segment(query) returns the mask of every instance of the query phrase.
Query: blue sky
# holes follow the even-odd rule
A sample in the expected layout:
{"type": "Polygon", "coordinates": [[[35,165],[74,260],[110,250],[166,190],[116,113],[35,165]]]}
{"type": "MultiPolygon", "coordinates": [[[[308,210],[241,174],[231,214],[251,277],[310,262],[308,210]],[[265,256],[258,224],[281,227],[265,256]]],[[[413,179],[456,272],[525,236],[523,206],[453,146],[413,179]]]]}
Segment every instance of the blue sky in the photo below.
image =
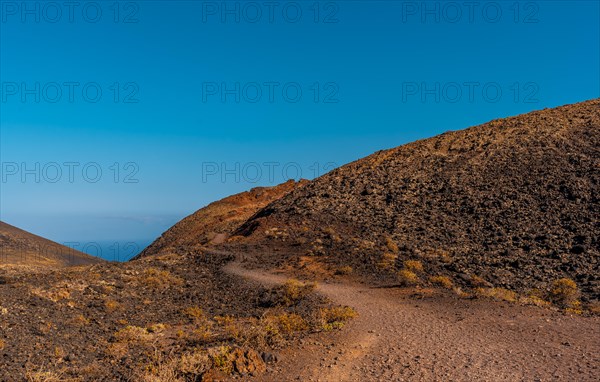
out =
{"type": "Polygon", "coordinates": [[[231,2],[191,1],[83,1],[71,8],[64,3],[1,1],[0,6],[0,76],[1,220],[60,242],[109,242],[146,244],[176,221],[212,201],[252,187],[277,184],[290,178],[314,178],[330,169],[382,149],[503,117],[598,97],[600,93],[600,10],[598,1],[523,1],[469,2],[359,1],[231,2]]]}

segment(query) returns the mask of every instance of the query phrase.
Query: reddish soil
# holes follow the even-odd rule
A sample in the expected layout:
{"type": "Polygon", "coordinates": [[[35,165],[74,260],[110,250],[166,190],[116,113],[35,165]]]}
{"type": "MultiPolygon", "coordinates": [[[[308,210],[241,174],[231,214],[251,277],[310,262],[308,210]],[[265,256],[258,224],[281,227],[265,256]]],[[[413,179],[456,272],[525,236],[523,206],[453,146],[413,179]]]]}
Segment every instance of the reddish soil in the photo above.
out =
{"type": "MultiPolygon", "coordinates": [[[[568,315],[546,309],[478,299],[463,299],[439,292],[392,288],[375,288],[357,284],[336,283],[318,285],[318,291],[331,299],[334,303],[352,306],[360,315],[334,336],[317,338],[303,342],[299,349],[289,349],[280,355],[281,362],[255,381],[272,381],[454,381],[598,381],[600,377],[600,318],[568,315]]],[[[288,279],[285,275],[245,269],[236,262],[225,267],[226,272],[267,285],[280,283],[288,279]]]]}

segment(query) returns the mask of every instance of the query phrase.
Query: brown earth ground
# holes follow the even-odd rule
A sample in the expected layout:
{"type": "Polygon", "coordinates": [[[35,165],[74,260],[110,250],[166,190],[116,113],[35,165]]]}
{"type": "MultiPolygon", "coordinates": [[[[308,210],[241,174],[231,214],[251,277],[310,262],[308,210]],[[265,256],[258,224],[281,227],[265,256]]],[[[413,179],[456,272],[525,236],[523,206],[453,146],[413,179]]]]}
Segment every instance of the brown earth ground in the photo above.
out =
{"type": "MultiPolygon", "coordinates": [[[[600,380],[600,317],[582,317],[542,308],[488,300],[459,298],[449,293],[426,289],[372,287],[350,282],[320,283],[317,290],[335,303],[353,307],[360,315],[341,331],[326,337],[318,336],[301,342],[299,349],[289,349],[280,354],[280,362],[268,370],[266,374],[249,380],[266,381],[510,381],[594,381],[600,380]]],[[[223,268],[227,272],[264,285],[283,283],[289,276],[282,274],[244,268],[240,263],[232,263],[223,268]]]]}

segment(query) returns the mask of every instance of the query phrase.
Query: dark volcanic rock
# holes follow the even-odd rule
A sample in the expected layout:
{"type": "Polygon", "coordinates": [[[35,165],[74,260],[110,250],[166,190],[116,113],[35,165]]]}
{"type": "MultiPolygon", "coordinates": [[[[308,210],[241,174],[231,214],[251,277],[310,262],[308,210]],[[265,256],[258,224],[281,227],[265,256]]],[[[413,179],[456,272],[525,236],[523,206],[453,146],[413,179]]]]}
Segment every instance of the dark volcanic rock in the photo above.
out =
{"type": "Polygon", "coordinates": [[[250,242],[268,245],[270,238],[263,234],[268,228],[277,227],[303,238],[307,246],[328,226],[341,236],[340,243],[325,240],[330,262],[358,266],[371,263],[383,246],[384,239],[389,236],[401,247],[400,260],[412,257],[422,259],[428,270],[437,273],[462,273],[489,277],[490,282],[520,291],[545,286],[557,278],[568,277],[578,282],[584,299],[598,299],[600,292],[596,279],[600,249],[600,99],[585,102],[494,121],[461,131],[452,132],[392,149],[379,152],[335,170],[277,200],[258,213],[236,232],[250,242]],[[446,252],[451,260],[445,265],[428,255],[441,251],[446,252]],[[375,249],[355,250],[358,239],[376,243],[375,249]]]}

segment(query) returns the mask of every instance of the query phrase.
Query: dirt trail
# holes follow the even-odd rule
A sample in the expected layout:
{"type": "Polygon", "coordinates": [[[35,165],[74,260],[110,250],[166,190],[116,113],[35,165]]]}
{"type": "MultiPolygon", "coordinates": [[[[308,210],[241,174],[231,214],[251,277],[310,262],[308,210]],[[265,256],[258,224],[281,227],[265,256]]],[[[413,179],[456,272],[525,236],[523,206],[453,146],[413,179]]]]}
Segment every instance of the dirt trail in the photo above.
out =
{"type": "MultiPolygon", "coordinates": [[[[409,298],[405,291],[344,284],[319,284],[318,291],[337,303],[354,307],[360,315],[340,332],[328,337],[321,337],[328,345],[317,341],[302,344],[300,349],[284,351],[277,366],[258,379],[262,381],[531,381],[600,381],[600,319],[566,315],[544,309],[482,300],[466,300],[445,296],[420,299],[409,298]]],[[[224,269],[228,272],[265,285],[279,284],[287,280],[287,276],[245,269],[238,263],[231,263],[224,269]]]]}

